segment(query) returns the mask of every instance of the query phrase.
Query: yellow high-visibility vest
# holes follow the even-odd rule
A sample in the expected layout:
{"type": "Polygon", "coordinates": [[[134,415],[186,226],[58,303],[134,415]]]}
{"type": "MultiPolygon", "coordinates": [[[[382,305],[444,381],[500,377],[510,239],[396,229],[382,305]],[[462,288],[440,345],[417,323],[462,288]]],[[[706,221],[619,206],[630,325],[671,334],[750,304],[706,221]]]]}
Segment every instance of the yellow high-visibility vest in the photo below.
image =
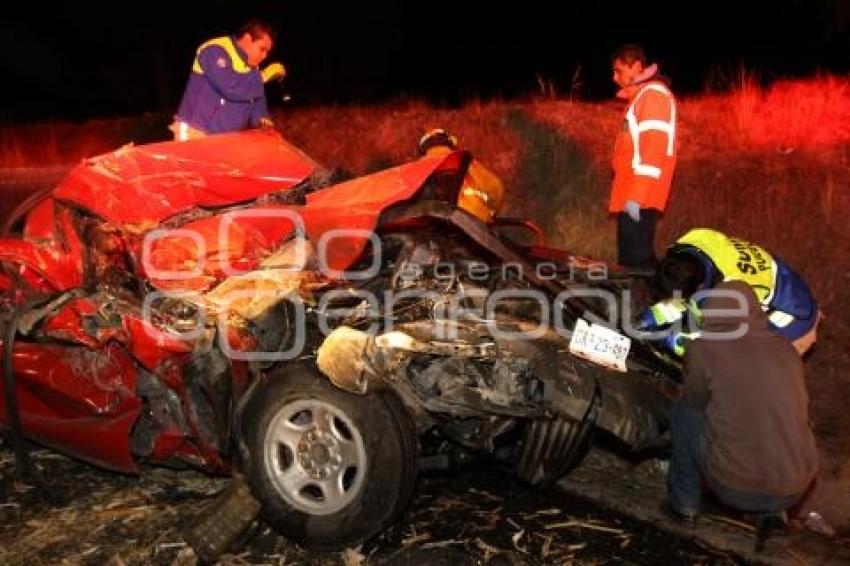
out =
{"type": "Polygon", "coordinates": [[[775,286],[777,270],[776,264],[771,254],[761,247],[741,239],[728,236],[718,231],[699,227],[690,231],[680,238],[677,243],[696,247],[708,256],[723,276],[724,281],[736,280],[745,282],[751,287],[762,305],[767,305],[773,297],[775,286]]]}

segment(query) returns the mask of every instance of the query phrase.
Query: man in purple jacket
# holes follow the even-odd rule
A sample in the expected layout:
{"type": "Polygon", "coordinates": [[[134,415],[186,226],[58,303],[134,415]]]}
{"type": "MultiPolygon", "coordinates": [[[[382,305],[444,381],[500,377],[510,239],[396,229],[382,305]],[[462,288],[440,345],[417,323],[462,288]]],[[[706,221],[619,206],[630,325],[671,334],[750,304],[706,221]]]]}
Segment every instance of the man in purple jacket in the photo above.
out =
{"type": "Polygon", "coordinates": [[[245,24],[232,36],[217,37],[204,43],[198,48],[188,83],[172,127],[176,140],[181,141],[218,133],[236,131],[257,127],[273,126],[268,110],[263,83],[282,78],[285,74],[285,68],[279,63],[271,63],[262,70],[258,67],[267,57],[273,46],[276,34],[269,24],[253,18],[245,24]]]}

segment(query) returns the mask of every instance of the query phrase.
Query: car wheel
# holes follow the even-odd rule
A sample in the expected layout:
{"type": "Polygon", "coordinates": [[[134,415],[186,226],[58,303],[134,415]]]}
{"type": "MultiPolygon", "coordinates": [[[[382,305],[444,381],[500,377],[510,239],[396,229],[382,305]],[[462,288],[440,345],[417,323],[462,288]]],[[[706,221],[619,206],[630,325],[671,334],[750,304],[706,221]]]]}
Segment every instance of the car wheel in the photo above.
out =
{"type": "Polygon", "coordinates": [[[244,432],[250,455],[246,474],[255,497],[261,502],[263,516],[284,536],[314,549],[332,550],[358,543],[372,537],[396,521],[408,506],[415,484],[418,454],[418,444],[409,416],[400,401],[389,391],[355,395],[336,388],[312,364],[302,363],[279,368],[268,375],[267,380],[255,393],[243,414],[244,432]]]}

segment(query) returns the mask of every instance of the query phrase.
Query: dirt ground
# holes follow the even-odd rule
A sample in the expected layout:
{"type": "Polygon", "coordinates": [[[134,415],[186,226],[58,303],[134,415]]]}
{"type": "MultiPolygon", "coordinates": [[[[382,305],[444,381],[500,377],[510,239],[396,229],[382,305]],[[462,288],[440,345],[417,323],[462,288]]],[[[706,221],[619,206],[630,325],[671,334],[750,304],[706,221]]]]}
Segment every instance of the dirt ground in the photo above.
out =
{"type": "MultiPolygon", "coordinates": [[[[769,540],[764,552],[754,555],[751,526],[720,512],[707,513],[694,528],[675,525],[661,515],[658,506],[664,495],[664,472],[656,459],[633,462],[609,451],[594,449],[584,463],[552,490],[535,490],[514,480],[506,471],[484,464],[455,473],[421,477],[411,509],[403,521],[367,544],[336,553],[315,554],[291,544],[259,521],[248,530],[230,554],[221,557],[220,565],[269,564],[318,564],[354,566],[365,564],[648,564],[850,564],[850,539],[830,539],[799,530],[769,540]]],[[[0,444],[0,566],[49,564],[120,565],[143,564],[183,566],[197,564],[197,558],[181,535],[211,504],[229,480],[209,477],[194,471],[146,467],[138,477],[106,472],[39,448],[32,455],[50,482],[50,502],[34,487],[14,480],[14,460],[8,447],[0,444]]]]}
{"type": "MultiPolygon", "coordinates": [[[[652,523],[681,536],[692,537],[713,548],[723,549],[745,560],[757,563],[800,565],[850,564],[850,538],[840,536],[826,536],[807,527],[799,518],[791,520],[791,529],[786,534],[769,539],[762,553],[754,553],[754,529],[751,522],[731,510],[723,508],[708,496],[704,502],[704,509],[695,527],[690,528],[672,523],[662,514],[659,504],[666,496],[666,461],[654,459],[633,459],[609,448],[594,448],[583,463],[559,482],[558,487],[567,494],[589,500],[604,508],[615,510],[634,518],[652,523]]],[[[809,502],[803,511],[823,511],[809,502]]],[[[831,527],[830,523],[820,523],[821,527],[831,527]]]]}
{"type": "MultiPolygon", "coordinates": [[[[459,563],[524,564],[743,564],[747,561],[737,554],[705,543],[691,534],[680,536],[560,490],[536,491],[513,480],[510,475],[491,466],[480,466],[457,473],[421,478],[409,515],[399,524],[362,547],[329,554],[312,554],[291,544],[259,522],[245,535],[241,549],[220,558],[223,565],[264,564],[455,564],[459,563]]],[[[180,533],[202,514],[228,480],[210,477],[191,471],[147,467],[139,477],[104,472],[45,450],[36,450],[33,456],[51,482],[52,506],[33,487],[13,481],[13,459],[9,448],[0,447],[0,565],[75,564],[144,564],[186,566],[197,563],[193,552],[184,542],[180,533]]]]}

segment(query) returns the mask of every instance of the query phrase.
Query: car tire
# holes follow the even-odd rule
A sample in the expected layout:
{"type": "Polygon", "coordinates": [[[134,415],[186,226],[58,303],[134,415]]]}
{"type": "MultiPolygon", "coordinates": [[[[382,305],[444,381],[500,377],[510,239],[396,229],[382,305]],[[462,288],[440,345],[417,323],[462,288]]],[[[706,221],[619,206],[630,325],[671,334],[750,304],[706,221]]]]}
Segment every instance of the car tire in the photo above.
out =
{"type": "Polygon", "coordinates": [[[596,430],[594,426],[596,399],[594,398],[584,419],[576,420],[563,416],[530,420],[523,431],[523,438],[519,446],[519,456],[516,466],[517,475],[523,480],[535,486],[546,487],[550,486],[581,463],[590,450],[596,430]]]}
{"type": "Polygon", "coordinates": [[[418,455],[418,442],[409,415],[400,400],[390,390],[357,395],[335,388],[312,363],[296,363],[271,371],[253,395],[243,414],[243,432],[250,456],[246,466],[246,475],[254,495],[261,503],[263,517],[285,537],[316,550],[335,550],[367,540],[397,521],[407,508],[415,486],[418,455]]]}

